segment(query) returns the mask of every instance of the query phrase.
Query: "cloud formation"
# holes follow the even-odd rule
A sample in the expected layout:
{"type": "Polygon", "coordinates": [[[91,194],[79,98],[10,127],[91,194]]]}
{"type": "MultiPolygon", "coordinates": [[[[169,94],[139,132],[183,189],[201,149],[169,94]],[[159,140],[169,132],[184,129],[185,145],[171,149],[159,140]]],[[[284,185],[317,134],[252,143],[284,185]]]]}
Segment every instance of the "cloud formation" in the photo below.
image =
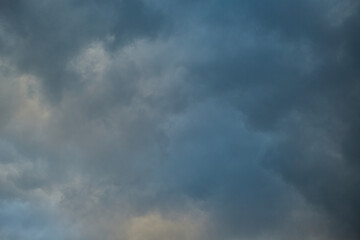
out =
{"type": "Polygon", "coordinates": [[[357,0],[245,1],[110,0],[102,1],[67,0],[63,1],[7,0],[0,2],[0,238],[8,239],[125,240],[180,239],[196,240],[291,239],[358,239],[360,218],[359,165],[359,76],[360,5],[357,0]]]}

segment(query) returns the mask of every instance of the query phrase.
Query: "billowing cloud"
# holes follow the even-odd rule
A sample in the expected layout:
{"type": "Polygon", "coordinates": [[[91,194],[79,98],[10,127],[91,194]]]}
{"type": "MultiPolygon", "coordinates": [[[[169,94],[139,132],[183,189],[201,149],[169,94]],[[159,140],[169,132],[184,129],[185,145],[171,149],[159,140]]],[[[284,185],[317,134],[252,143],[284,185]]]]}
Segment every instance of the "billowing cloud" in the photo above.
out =
{"type": "Polygon", "coordinates": [[[189,240],[216,239],[238,240],[249,239],[357,239],[360,235],[357,227],[360,221],[359,162],[359,46],[360,5],[357,0],[247,1],[231,1],[96,0],[34,1],[0,1],[0,238],[9,239],[123,240],[185,239],[189,240]]]}

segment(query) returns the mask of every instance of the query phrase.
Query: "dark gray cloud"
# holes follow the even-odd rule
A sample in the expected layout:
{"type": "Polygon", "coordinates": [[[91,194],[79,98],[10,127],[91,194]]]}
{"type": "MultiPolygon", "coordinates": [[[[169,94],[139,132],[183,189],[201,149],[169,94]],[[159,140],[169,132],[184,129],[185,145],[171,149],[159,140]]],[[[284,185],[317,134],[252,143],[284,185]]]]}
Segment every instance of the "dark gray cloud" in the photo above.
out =
{"type": "Polygon", "coordinates": [[[140,1],[64,1],[50,2],[20,1],[6,1],[2,3],[2,24],[5,33],[10,35],[10,39],[2,39],[3,44],[2,52],[13,57],[14,63],[24,72],[35,74],[41,79],[48,98],[55,100],[61,98],[64,88],[79,88],[76,74],[67,69],[69,61],[86,45],[92,41],[107,38],[111,39],[111,45],[117,46],[127,42],[131,42],[133,38],[155,36],[162,22],[160,13],[150,9],[140,1]]]}
{"type": "Polygon", "coordinates": [[[99,239],[145,240],[150,239],[357,239],[359,220],[359,122],[359,29],[360,4],[356,0],[306,1],[215,1],[110,0],[22,1],[0,2],[0,201],[0,236],[6,239],[99,239]],[[39,209],[39,202],[48,206],[39,209]],[[30,218],[36,221],[28,224],[30,218]]]}

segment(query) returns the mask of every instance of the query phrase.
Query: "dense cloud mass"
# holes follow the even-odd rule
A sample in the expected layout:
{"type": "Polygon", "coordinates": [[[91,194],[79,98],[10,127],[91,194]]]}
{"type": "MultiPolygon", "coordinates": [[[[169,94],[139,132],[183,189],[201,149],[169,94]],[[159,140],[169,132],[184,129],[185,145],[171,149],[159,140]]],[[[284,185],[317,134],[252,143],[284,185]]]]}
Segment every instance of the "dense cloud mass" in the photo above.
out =
{"type": "Polygon", "coordinates": [[[263,240],[282,239],[355,240],[360,238],[360,77],[360,2],[356,0],[247,0],[241,1],[221,0],[0,0],[0,240],[99,240],[263,240]]]}

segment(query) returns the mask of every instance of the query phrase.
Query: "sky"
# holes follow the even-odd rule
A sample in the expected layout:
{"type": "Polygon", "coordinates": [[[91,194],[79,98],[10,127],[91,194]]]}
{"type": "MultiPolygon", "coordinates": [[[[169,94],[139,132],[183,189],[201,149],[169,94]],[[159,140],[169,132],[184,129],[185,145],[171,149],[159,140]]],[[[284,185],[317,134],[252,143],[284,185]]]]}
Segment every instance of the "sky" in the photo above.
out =
{"type": "Polygon", "coordinates": [[[360,1],[356,0],[107,0],[0,0],[0,240],[308,240],[355,240],[360,238],[360,47],[360,1]]]}

